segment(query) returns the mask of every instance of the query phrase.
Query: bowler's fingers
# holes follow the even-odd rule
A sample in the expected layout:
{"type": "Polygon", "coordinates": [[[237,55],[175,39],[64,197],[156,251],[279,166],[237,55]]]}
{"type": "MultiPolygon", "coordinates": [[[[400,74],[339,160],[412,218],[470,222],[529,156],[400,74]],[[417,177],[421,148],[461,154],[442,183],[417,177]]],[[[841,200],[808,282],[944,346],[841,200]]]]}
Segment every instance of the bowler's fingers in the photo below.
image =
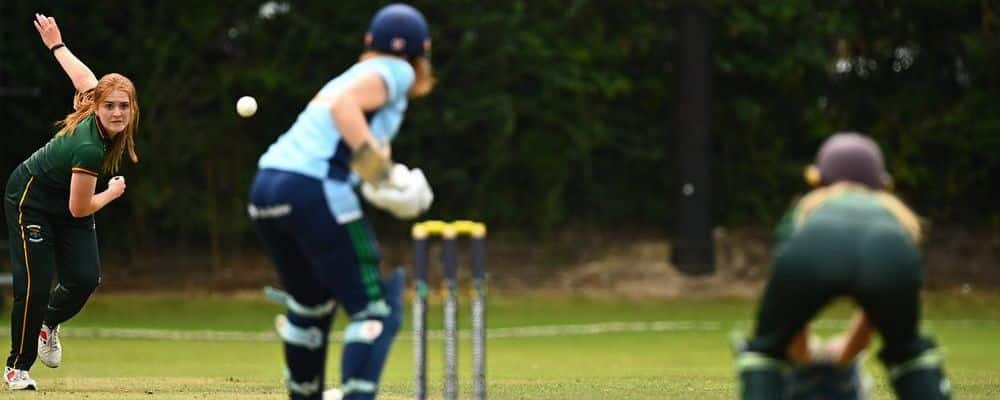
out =
{"type": "Polygon", "coordinates": [[[51,27],[56,27],[57,25],[54,17],[50,17],[43,15],[45,14],[40,14],[36,13],[36,24],[44,28],[51,27]]]}
{"type": "Polygon", "coordinates": [[[56,27],[54,18],[45,16],[41,14],[36,14],[36,19],[34,22],[34,24],[39,33],[43,33],[51,28],[56,27]]]}

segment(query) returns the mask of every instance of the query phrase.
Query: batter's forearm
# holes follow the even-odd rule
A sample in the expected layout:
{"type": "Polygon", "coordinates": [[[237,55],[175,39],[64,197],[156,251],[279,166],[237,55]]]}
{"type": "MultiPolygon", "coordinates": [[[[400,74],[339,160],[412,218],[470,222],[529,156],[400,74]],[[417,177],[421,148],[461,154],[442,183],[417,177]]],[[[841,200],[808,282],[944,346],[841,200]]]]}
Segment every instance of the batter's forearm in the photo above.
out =
{"type": "Polygon", "coordinates": [[[330,108],[331,116],[339,132],[352,151],[359,149],[363,144],[367,143],[376,144],[365,119],[363,108],[354,101],[351,100],[349,96],[339,96],[333,103],[330,108]]]}
{"type": "Polygon", "coordinates": [[[372,134],[365,119],[363,109],[359,104],[348,96],[342,96],[333,102],[330,109],[331,115],[343,139],[352,150],[352,158],[350,162],[351,169],[365,181],[374,184],[380,184],[386,180],[392,163],[389,157],[387,148],[382,148],[372,134]]]}

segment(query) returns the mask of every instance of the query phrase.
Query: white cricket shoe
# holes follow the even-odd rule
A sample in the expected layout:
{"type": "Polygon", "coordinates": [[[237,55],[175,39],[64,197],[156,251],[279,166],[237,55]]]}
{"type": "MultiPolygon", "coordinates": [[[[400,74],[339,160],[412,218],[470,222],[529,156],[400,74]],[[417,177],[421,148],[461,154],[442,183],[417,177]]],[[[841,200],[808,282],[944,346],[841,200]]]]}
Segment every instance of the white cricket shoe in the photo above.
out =
{"type": "Polygon", "coordinates": [[[38,336],[38,356],[40,361],[46,366],[52,368],[59,367],[62,356],[61,347],[59,339],[59,328],[58,324],[53,330],[43,324],[38,336]]]}
{"type": "Polygon", "coordinates": [[[5,367],[4,380],[10,390],[37,390],[36,382],[30,377],[28,371],[5,367]]]}
{"type": "Polygon", "coordinates": [[[342,391],[338,389],[329,389],[323,392],[323,400],[341,400],[343,396],[342,391]]]}

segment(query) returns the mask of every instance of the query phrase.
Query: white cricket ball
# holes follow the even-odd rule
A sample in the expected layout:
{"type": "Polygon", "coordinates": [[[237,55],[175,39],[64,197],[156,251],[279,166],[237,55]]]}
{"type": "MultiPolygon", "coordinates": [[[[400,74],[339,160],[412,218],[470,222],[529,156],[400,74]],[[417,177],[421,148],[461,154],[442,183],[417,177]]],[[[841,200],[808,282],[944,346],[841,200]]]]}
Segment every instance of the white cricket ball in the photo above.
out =
{"type": "Polygon", "coordinates": [[[257,107],[257,102],[253,97],[249,96],[243,96],[237,101],[236,108],[238,114],[243,117],[249,117],[255,114],[257,107]]]}

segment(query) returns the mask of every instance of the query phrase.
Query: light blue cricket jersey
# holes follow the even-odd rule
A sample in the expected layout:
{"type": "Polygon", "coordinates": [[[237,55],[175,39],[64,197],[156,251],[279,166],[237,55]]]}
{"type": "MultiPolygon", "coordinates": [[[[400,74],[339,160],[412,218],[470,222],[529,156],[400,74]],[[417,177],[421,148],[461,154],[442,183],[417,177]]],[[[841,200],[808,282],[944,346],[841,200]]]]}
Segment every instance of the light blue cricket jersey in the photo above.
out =
{"type": "Polygon", "coordinates": [[[382,78],[387,89],[387,101],[382,107],[367,115],[370,129],[378,142],[388,144],[397,133],[407,107],[407,94],[415,78],[414,70],[407,61],[395,57],[381,56],[357,63],[339,76],[328,82],[298,116],[293,125],[273,143],[257,162],[260,169],[272,169],[296,173],[322,180],[328,205],[339,223],[346,223],[362,217],[360,202],[353,187],[361,180],[350,169],[351,150],[342,137],[331,116],[330,107],[331,102],[345,85],[360,75],[375,72],[382,78]]]}

